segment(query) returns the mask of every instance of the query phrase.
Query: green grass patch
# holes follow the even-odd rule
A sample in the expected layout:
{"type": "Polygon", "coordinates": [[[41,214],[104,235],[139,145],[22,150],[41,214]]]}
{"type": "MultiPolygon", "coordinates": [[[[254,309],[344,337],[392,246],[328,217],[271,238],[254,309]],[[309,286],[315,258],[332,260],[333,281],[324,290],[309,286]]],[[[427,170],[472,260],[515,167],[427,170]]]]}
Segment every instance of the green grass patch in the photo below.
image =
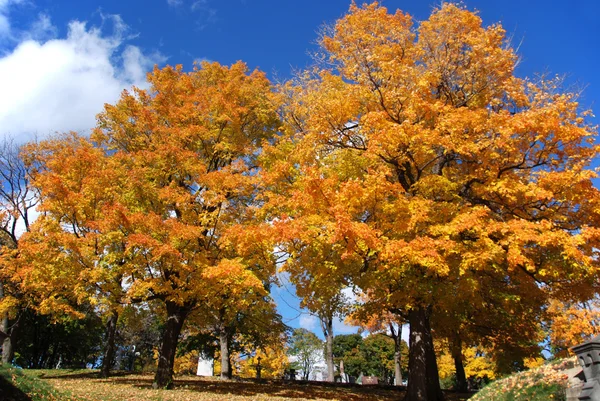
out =
{"type": "Polygon", "coordinates": [[[0,399],[14,401],[75,401],[79,400],[68,393],[59,391],[48,383],[40,379],[30,372],[7,365],[0,365],[0,399]]]}

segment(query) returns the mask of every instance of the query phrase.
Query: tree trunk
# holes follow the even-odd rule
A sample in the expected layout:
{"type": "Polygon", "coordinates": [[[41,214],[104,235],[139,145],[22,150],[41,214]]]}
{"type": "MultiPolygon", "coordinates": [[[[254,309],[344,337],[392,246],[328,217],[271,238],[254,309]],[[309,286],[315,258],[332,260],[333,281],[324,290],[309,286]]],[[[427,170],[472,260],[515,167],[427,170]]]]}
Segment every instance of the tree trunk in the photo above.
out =
{"type": "Polygon", "coordinates": [[[2,320],[0,327],[1,332],[5,333],[4,339],[2,343],[2,364],[10,364],[13,362],[15,351],[14,346],[15,348],[16,337],[19,324],[19,317],[11,325],[7,315],[5,315],[2,320]]]}
{"type": "Polygon", "coordinates": [[[327,368],[327,381],[331,382],[335,382],[335,373],[333,353],[333,341],[334,337],[333,332],[333,318],[329,316],[322,319],[322,326],[324,334],[326,341],[325,357],[327,368]]]}
{"type": "Polygon", "coordinates": [[[230,360],[228,374],[229,379],[233,378],[233,365],[230,360]]]}
{"type": "Polygon", "coordinates": [[[463,363],[462,350],[462,342],[458,336],[451,343],[451,351],[455,366],[456,376],[456,390],[459,391],[464,392],[468,391],[468,385],[465,372],[463,363]]]}
{"type": "Polygon", "coordinates": [[[228,380],[232,378],[232,372],[230,364],[229,343],[229,339],[228,332],[226,327],[222,327],[219,333],[220,339],[220,346],[221,368],[221,372],[220,374],[221,380],[228,380]]]}
{"type": "MultiPolygon", "coordinates": [[[[6,313],[2,316],[2,320],[0,325],[0,329],[2,344],[2,364],[10,364],[14,357],[14,339],[13,330],[10,326],[9,322],[8,313],[6,313]]],[[[0,299],[4,298],[4,285],[0,281],[0,299]]]]}
{"type": "Polygon", "coordinates": [[[153,387],[158,388],[172,388],[173,384],[173,369],[175,357],[179,336],[185,320],[190,310],[172,302],[166,301],[167,317],[166,327],[163,335],[157,371],[154,380],[153,387]]]}
{"type": "Polygon", "coordinates": [[[2,363],[7,364],[11,363],[13,358],[14,354],[10,332],[9,327],[9,323],[8,314],[4,314],[0,327],[0,331],[6,334],[2,343],[2,363]]]}
{"type": "Polygon", "coordinates": [[[101,376],[105,378],[109,377],[110,372],[114,358],[115,354],[115,340],[117,328],[118,314],[116,311],[112,311],[108,319],[106,329],[106,343],[104,351],[101,369],[101,376]]]}
{"type": "Polygon", "coordinates": [[[2,364],[11,364],[14,358],[14,336],[13,334],[14,330],[9,330],[10,334],[5,338],[2,344],[2,364]]]}
{"type": "Polygon", "coordinates": [[[395,386],[402,386],[402,380],[403,382],[401,367],[401,341],[402,325],[398,325],[398,329],[396,333],[392,324],[390,324],[390,327],[395,346],[394,359],[395,386]]]}
{"type": "Polygon", "coordinates": [[[56,366],[55,363],[56,359],[59,354],[59,341],[58,336],[56,336],[52,345],[52,350],[48,363],[48,368],[52,368],[56,366]]]}
{"type": "Polygon", "coordinates": [[[408,315],[410,330],[409,369],[408,386],[405,401],[443,401],[444,399],[440,386],[436,358],[434,351],[430,323],[430,313],[429,308],[419,307],[410,311],[408,315]]]}

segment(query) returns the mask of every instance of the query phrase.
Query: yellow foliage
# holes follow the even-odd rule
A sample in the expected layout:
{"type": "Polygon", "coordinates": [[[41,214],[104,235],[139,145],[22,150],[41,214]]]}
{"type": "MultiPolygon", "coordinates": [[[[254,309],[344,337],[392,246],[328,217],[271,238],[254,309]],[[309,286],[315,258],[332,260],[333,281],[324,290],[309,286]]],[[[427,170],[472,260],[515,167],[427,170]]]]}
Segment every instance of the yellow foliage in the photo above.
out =
{"type": "Polygon", "coordinates": [[[181,375],[183,374],[190,375],[196,375],[198,365],[199,351],[192,351],[180,356],[176,356],[173,369],[173,373],[181,375]]]}
{"type": "MultiPolygon", "coordinates": [[[[466,377],[495,379],[497,375],[495,371],[493,361],[480,349],[476,347],[470,347],[466,348],[463,348],[463,365],[466,377]]],[[[447,379],[456,373],[454,361],[451,354],[445,349],[438,351],[438,368],[440,379],[447,379]]]]}
{"type": "Polygon", "coordinates": [[[465,364],[465,373],[467,377],[473,377],[482,378],[487,377],[494,380],[497,376],[495,371],[493,362],[483,353],[475,347],[471,347],[464,350],[465,364]]]}
{"type": "Polygon", "coordinates": [[[533,357],[525,358],[524,361],[524,366],[528,369],[534,369],[540,367],[546,363],[547,362],[544,358],[540,356],[541,357],[531,358],[533,357]]]}
{"type": "Polygon", "coordinates": [[[263,350],[257,350],[254,356],[238,360],[236,365],[239,366],[239,377],[250,378],[256,377],[256,367],[258,364],[258,358],[260,358],[261,374],[261,378],[270,379],[275,379],[283,377],[284,370],[288,364],[288,358],[284,346],[278,347],[267,347],[263,350]]]}
{"type": "Polygon", "coordinates": [[[437,358],[438,371],[440,379],[443,380],[451,377],[455,372],[454,360],[453,359],[449,352],[443,352],[442,354],[438,353],[437,358]]]}

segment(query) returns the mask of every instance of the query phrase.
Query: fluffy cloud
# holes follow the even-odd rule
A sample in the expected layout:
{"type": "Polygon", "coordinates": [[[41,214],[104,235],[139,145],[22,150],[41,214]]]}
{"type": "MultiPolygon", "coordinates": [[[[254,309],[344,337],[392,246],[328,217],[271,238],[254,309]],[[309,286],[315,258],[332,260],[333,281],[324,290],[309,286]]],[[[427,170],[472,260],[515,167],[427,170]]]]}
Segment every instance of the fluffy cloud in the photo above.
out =
{"type": "Polygon", "coordinates": [[[318,319],[315,315],[304,314],[300,316],[299,321],[299,325],[300,327],[314,332],[318,329],[319,329],[319,324],[318,319]]]}
{"type": "Polygon", "coordinates": [[[358,327],[356,326],[346,324],[342,319],[338,318],[334,318],[333,323],[333,329],[334,335],[345,334],[353,334],[358,332],[358,327]]]}
{"type": "MultiPolygon", "coordinates": [[[[2,92],[0,99],[0,135],[9,134],[19,140],[25,140],[34,135],[42,137],[54,132],[90,130],[95,124],[95,115],[102,110],[104,103],[112,103],[117,100],[121,91],[134,85],[145,87],[145,72],[151,69],[154,64],[164,62],[164,58],[159,54],[145,54],[137,47],[126,44],[133,37],[127,35],[128,28],[119,16],[102,17],[112,22],[113,32],[109,35],[103,34],[99,28],[87,26],[85,22],[73,21],[69,24],[67,36],[63,38],[56,38],[56,30],[47,15],[41,15],[28,32],[22,34],[19,43],[9,52],[0,57],[0,85],[2,92]]],[[[2,12],[11,0],[0,0],[0,16],[7,17],[2,12]]],[[[0,17],[0,33],[2,28],[2,21],[0,17]]],[[[5,17],[9,28],[10,24],[5,17]]]]}

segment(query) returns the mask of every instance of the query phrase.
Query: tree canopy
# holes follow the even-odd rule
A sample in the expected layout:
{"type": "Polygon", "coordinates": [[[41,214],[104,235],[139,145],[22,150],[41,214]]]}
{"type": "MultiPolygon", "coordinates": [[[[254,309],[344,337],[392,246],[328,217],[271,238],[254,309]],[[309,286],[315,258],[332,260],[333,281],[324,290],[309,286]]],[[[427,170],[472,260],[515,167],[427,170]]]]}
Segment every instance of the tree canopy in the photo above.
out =
{"type": "MultiPolygon", "coordinates": [[[[167,316],[156,382],[159,387],[170,386],[177,341],[186,317],[196,308],[216,308],[229,316],[245,309],[266,295],[264,282],[268,282],[273,265],[269,255],[252,254],[245,258],[226,239],[227,229],[246,221],[257,187],[254,161],[262,143],[273,135],[278,124],[269,81],[258,71],[250,72],[242,62],[227,68],[216,63],[204,63],[190,73],[183,72],[181,67],[156,69],[149,75],[150,89],[123,93],[117,105],[107,105],[90,140],[74,134],[43,142],[32,147],[30,158],[37,169],[34,185],[42,192],[40,210],[44,212],[25,245],[36,268],[30,281],[41,287],[57,290],[73,289],[76,297],[92,297],[97,304],[107,300],[110,308],[129,303],[158,300],[164,303],[167,316]],[[48,263],[48,255],[56,255],[53,263],[48,263]]],[[[49,293],[44,302],[62,299],[49,293]]]]}
{"type": "Polygon", "coordinates": [[[400,11],[393,13],[376,3],[360,7],[356,5],[321,38],[321,62],[284,86],[286,134],[273,149],[267,149],[265,167],[276,188],[263,196],[278,211],[278,228],[294,237],[319,236],[331,244],[342,244],[343,266],[335,266],[373,302],[404,317],[411,325],[411,339],[408,400],[441,399],[431,332],[431,318],[444,313],[460,297],[474,309],[484,311],[490,299],[510,310],[510,302],[523,300],[539,311],[550,297],[568,298],[591,297],[597,286],[598,192],[590,180],[597,175],[588,166],[597,155],[596,129],[586,123],[587,112],[579,110],[576,94],[562,92],[559,79],[525,80],[514,75],[517,57],[499,23],[485,28],[479,16],[461,6],[445,3],[416,26],[411,16],[400,11]]]}
{"type": "MultiPolygon", "coordinates": [[[[155,386],[170,387],[179,336],[218,336],[223,378],[231,374],[229,351],[238,346],[267,347],[284,340],[284,326],[268,293],[278,267],[289,273],[304,306],[320,316],[327,341],[328,375],[333,378],[333,359],[340,351],[333,338],[333,317],[347,316],[376,333],[345,352],[351,370],[351,358],[378,361],[382,376],[402,382],[400,326],[410,325],[407,401],[442,400],[433,336],[447,340],[459,382],[465,383],[464,350],[484,349],[499,370],[535,353],[546,326],[558,351],[596,327],[571,324],[571,316],[596,317],[588,306],[598,301],[600,195],[592,180],[598,176],[590,164],[598,158],[597,129],[588,122],[591,112],[581,109],[576,94],[563,89],[560,78],[520,78],[515,71],[519,59],[500,24],[485,26],[478,14],[456,4],[442,3],[422,22],[399,10],[392,13],[377,2],[360,6],[353,2],[347,14],[323,31],[314,64],[274,89],[265,74],[240,62],[228,66],[203,61],[188,73],[181,66],[156,68],[148,75],[149,88],[124,91],[116,104],[106,104],[90,137],[70,132],[24,147],[17,163],[0,156],[1,240],[0,311],[3,315],[2,336],[24,293],[38,300],[37,312],[88,318],[91,307],[107,324],[105,361],[110,361],[119,323],[133,317],[162,312],[162,333],[155,386]],[[17,218],[25,219],[27,232],[18,239],[14,230],[17,218]],[[38,201],[39,219],[30,225],[27,212],[38,201]],[[341,290],[350,288],[358,298],[352,306],[341,290]]],[[[313,333],[297,328],[289,344],[307,379],[323,344],[313,333]]]]}

